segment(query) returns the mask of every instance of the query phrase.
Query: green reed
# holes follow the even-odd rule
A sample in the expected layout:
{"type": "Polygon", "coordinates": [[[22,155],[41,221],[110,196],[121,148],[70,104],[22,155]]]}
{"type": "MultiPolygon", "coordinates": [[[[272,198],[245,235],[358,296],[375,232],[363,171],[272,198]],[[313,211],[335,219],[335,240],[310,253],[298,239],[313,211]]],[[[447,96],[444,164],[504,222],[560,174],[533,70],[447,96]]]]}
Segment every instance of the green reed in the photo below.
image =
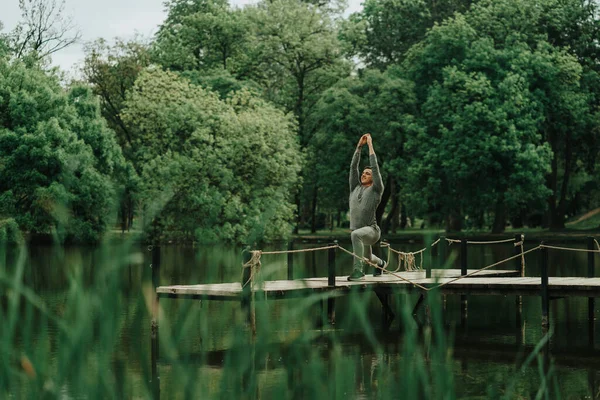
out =
{"type": "MultiPolygon", "coordinates": [[[[148,256],[131,244],[118,247],[103,245],[87,263],[80,256],[68,257],[57,248],[55,256],[65,260],[63,289],[50,293],[32,288],[27,248],[0,247],[0,398],[69,398],[102,399],[142,398],[187,399],[201,398],[228,399],[288,398],[293,399],[371,398],[386,399],[453,399],[458,397],[455,380],[456,363],[453,357],[453,329],[445,325],[440,293],[433,291],[426,296],[424,325],[412,316],[413,297],[402,294],[395,295],[396,325],[397,347],[391,353],[381,340],[382,334],[390,335],[379,324],[380,315],[373,315],[373,294],[357,292],[338,300],[336,326],[329,326],[321,306],[327,302],[327,295],[321,294],[290,300],[256,302],[257,333],[253,336],[239,302],[161,300],[159,319],[159,358],[153,370],[151,353],[150,318],[153,297],[148,256]]],[[[513,367],[513,377],[501,388],[491,387],[480,398],[527,398],[533,393],[539,398],[559,398],[554,367],[544,364],[543,351],[548,339],[547,335],[520,366],[513,367]],[[539,368],[537,388],[522,385],[523,376],[537,364],[539,368]]],[[[263,265],[262,279],[279,274],[282,266],[278,262],[263,265]]],[[[219,278],[216,270],[202,276],[203,281],[217,282],[219,278]]],[[[225,256],[225,263],[241,264],[238,253],[225,256]]]]}

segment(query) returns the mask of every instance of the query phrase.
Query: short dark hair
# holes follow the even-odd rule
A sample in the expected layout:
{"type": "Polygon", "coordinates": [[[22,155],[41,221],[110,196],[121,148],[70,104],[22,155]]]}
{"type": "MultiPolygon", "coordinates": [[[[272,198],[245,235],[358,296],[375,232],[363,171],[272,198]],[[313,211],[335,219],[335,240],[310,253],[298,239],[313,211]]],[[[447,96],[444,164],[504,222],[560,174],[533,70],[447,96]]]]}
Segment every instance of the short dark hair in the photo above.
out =
{"type": "Polygon", "coordinates": [[[364,171],[366,169],[371,169],[372,171],[372,167],[369,165],[368,165],[364,167],[363,170],[364,171]]]}

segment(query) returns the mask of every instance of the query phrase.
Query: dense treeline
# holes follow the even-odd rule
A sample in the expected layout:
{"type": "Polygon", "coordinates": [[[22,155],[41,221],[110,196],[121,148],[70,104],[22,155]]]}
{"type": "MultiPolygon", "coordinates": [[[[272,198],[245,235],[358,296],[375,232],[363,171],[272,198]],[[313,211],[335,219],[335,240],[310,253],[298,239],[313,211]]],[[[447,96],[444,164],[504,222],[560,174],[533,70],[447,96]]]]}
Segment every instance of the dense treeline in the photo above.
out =
{"type": "MultiPolygon", "coordinates": [[[[355,141],[362,133],[371,132],[381,164],[386,188],[378,213],[384,233],[404,226],[416,217],[451,230],[475,228],[502,232],[508,224],[564,228],[566,217],[595,207],[598,196],[598,145],[600,70],[598,5],[591,0],[365,0],[363,10],[344,18],[342,3],[292,0],[263,1],[238,9],[224,0],[171,0],[165,4],[167,16],[154,38],[109,43],[102,39],[87,44],[81,82],[63,83],[59,71],[48,68],[48,58],[59,43],[29,40],[28,32],[44,32],[31,18],[0,38],[0,224],[5,231],[53,233],[60,239],[96,240],[118,220],[122,230],[137,226],[149,235],[207,242],[282,238],[300,227],[318,229],[335,222],[342,226],[347,208],[347,170],[355,141]]],[[[68,44],[68,35],[63,31],[60,44],[68,44]]]]}

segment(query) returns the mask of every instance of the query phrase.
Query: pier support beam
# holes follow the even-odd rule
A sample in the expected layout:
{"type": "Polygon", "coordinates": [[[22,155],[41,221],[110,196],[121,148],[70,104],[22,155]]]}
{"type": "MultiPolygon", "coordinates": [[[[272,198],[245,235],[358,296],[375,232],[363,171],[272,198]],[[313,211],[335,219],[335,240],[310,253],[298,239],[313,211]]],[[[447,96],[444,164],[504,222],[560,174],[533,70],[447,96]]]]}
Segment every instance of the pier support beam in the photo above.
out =
{"type": "Polygon", "coordinates": [[[251,248],[247,245],[242,252],[243,271],[242,278],[242,294],[241,303],[242,311],[247,314],[247,320],[251,327],[253,338],[256,334],[256,325],[255,306],[253,296],[253,275],[252,266],[248,264],[252,258],[251,248]]]}
{"type": "MultiPolygon", "coordinates": [[[[595,299],[592,297],[588,297],[588,329],[589,343],[593,345],[594,344],[595,330],[595,299]]],[[[590,252],[588,252],[588,277],[591,278],[595,277],[595,253],[591,252],[595,249],[595,241],[593,237],[588,237],[587,242],[587,247],[590,252]]]]}
{"type": "Polygon", "coordinates": [[[151,373],[153,397],[155,399],[160,399],[160,379],[158,371],[159,349],[159,297],[157,293],[157,289],[160,285],[160,265],[161,261],[160,254],[160,247],[156,245],[151,246],[152,293],[153,299],[152,307],[151,334],[151,373]]]}
{"type": "MultiPolygon", "coordinates": [[[[522,311],[523,303],[522,296],[516,296],[515,303],[516,314],[515,319],[516,326],[517,332],[517,342],[522,343],[523,336],[521,327],[523,322],[523,315],[522,311]]],[[[524,242],[520,245],[517,244],[524,240],[524,236],[521,234],[516,234],[514,238],[514,256],[521,254],[521,246],[524,246],[524,242]]],[[[515,270],[519,271],[519,276],[524,277],[524,272],[522,261],[520,257],[516,257],[515,260],[515,270]]]]}
{"type": "MultiPolygon", "coordinates": [[[[461,276],[467,276],[467,238],[462,238],[461,241],[461,276]]],[[[466,329],[468,313],[468,299],[467,295],[461,295],[461,325],[464,331],[466,329]]]]}
{"type": "Polygon", "coordinates": [[[414,307],[412,312],[413,316],[415,316],[417,315],[419,310],[422,305],[425,298],[425,293],[422,293],[419,298],[417,302],[414,307]]]}
{"type": "Polygon", "coordinates": [[[549,300],[548,277],[548,250],[546,247],[542,247],[541,252],[541,290],[542,312],[542,327],[545,335],[549,327],[549,300]]]}
{"type": "Polygon", "coordinates": [[[375,293],[382,305],[382,325],[384,329],[388,329],[395,317],[395,315],[390,305],[391,301],[391,297],[390,295],[377,290],[375,290],[375,293]]]}
{"type": "MultiPolygon", "coordinates": [[[[328,287],[336,287],[336,270],[335,266],[336,262],[336,248],[332,248],[328,250],[328,287]]],[[[335,325],[335,298],[331,297],[327,299],[327,310],[328,320],[331,325],[335,325]]],[[[330,243],[330,247],[338,244],[338,242],[334,241],[333,243],[330,243]]]]}
{"type": "Polygon", "coordinates": [[[289,280],[293,280],[293,254],[292,252],[294,248],[294,244],[291,240],[288,244],[288,251],[290,251],[287,255],[287,279],[289,280]]]}

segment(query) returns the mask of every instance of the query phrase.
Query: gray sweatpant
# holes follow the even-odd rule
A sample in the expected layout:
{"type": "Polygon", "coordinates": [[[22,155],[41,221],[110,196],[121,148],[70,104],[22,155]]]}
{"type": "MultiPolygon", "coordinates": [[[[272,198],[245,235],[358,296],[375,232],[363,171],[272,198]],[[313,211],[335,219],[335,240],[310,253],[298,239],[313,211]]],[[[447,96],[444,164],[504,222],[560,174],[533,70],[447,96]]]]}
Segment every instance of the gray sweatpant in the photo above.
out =
{"type": "Polygon", "coordinates": [[[353,253],[362,258],[360,259],[355,258],[354,263],[354,268],[364,272],[363,270],[364,262],[360,260],[364,257],[374,263],[381,264],[382,260],[373,254],[371,246],[375,244],[379,240],[381,233],[379,228],[376,224],[375,227],[371,226],[367,226],[351,231],[351,237],[353,248],[353,253]]]}

